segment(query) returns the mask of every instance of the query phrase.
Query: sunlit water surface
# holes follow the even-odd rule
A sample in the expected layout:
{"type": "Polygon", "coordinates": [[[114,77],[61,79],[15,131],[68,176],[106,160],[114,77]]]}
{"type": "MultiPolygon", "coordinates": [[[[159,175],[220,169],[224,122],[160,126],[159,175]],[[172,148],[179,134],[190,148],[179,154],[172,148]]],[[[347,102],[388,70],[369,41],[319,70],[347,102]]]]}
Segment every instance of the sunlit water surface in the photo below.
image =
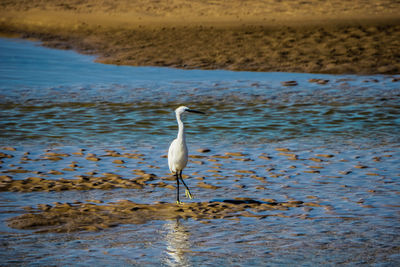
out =
{"type": "MultiPolygon", "coordinates": [[[[201,160],[192,159],[185,170],[187,181],[196,198],[188,201],[208,201],[246,197],[258,200],[272,198],[279,201],[296,200],[317,202],[322,206],[291,209],[263,219],[248,217],[202,221],[191,220],[151,221],[144,225],[122,225],[97,232],[82,232],[63,234],[40,234],[30,230],[17,230],[7,227],[7,219],[25,212],[23,207],[45,203],[101,200],[106,203],[122,199],[143,203],[174,200],[176,191],[166,188],[132,189],[21,193],[0,191],[1,246],[0,263],[24,265],[125,265],[146,264],[172,266],[279,265],[373,264],[387,266],[400,263],[400,197],[399,184],[400,82],[395,81],[395,76],[369,76],[182,70],[164,68],[115,66],[93,63],[94,58],[70,52],[43,48],[36,43],[11,39],[0,39],[0,147],[14,147],[16,151],[0,150],[14,157],[2,159],[1,170],[5,175],[9,169],[21,168],[46,173],[52,170],[61,170],[74,161],[81,168],[58,175],[50,175],[49,179],[71,178],[89,171],[117,173],[126,178],[133,177],[132,169],[141,169],[155,174],[162,179],[168,175],[165,153],[177,130],[173,109],[182,104],[207,112],[205,116],[190,114],[184,118],[191,155],[206,155],[201,160]],[[141,160],[129,159],[121,168],[106,157],[96,163],[71,154],[79,150],[104,156],[106,149],[143,154],[141,160]],[[71,156],[55,162],[40,160],[47,151],[67,152],[71,156]],[[213,190],[195,186],[200,180],[219,187],[213,190]],[[294,161],[278,148],[286,148],[299,157],[294,161]],[[244,157],[222,157],[227,152],[242,152],[244,157]],[[298,86],[282,86],[281,81],[297,80],[298,86]],[[311,78],[330,80],[325,84],[310,83],[311,78]],[[206,154],[195,151],[200,148],[212,149],[206,154]],[[254,179],[246,170],[266,180],[254,179]],[[20,160],[29,151],[30,161],[20,160]]],[[[24,179],[32,173],[14,173],[12,179],[24,179]]]]}

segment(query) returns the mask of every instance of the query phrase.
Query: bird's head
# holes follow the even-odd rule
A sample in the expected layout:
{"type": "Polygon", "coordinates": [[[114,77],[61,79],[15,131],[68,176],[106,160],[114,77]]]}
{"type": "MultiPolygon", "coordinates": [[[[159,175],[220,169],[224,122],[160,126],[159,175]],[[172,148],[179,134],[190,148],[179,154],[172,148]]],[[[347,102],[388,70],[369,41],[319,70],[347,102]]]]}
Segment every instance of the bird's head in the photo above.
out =
{"type": "Polygon", "coordinates": [[[185,106],[181,106],[179,107],[178,107],[175,111],[177,115],[180,115],[186,112],[197,113],[202,114],[206,114],[203,112],[191,109],[185,106]]]}

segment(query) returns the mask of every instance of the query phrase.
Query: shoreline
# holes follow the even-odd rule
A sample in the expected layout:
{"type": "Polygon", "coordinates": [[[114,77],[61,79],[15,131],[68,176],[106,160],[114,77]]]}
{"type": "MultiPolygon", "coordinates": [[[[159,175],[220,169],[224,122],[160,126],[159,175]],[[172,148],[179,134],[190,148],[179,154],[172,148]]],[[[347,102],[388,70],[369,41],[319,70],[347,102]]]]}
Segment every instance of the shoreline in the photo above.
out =
{"type": "Polygon", "coordinates": [[[235,20],[233,15],[215,15],[201,16],[195,12],[191,18],[184,16],[179,8],[168,15],[165,10],[156,16],[144,15],[137,10],[123,12],[116,7],[110,12],[80,8],[75,9],[59,8],[48,9],[32,8],[28,6],[24,9],[14,7],[1,11],[0,35],[39,40],[44,46],[60,49],[71,49],[83,54],[88,54],[97,56],[96,62],[119,65],[167,67],[185,69],[195,69],[270,72],[286,72],[336,74],[400,74],[400,39],[397,34],[400,30],[400,17],[384,9],[378,14],[345,13],[335,14],[332,8],[326,16],[320,12],[308,17],[294,9],[289,17],[279,13],[268,13],[260,15],[251,9],[248,15],[238,12],[235,20]],[[178,17],[173,17],[175,11],[178,17]]]}

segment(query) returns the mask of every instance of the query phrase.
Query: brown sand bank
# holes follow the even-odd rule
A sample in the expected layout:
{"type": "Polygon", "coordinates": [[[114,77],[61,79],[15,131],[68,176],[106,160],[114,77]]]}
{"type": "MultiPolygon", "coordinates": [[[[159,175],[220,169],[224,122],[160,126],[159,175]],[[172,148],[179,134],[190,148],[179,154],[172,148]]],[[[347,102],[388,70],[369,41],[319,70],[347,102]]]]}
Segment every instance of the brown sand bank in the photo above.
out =
{"type": "Polygon", "coordinates": [[[400,2],[392,0],[368,1],[273,1],[184,1],[180,0],[162,1],[102,1],[96,0],[84,1],[48,1],[0,1],[0,33],[9,34],[42,40],[46,46],[59,48],[74,49],[84,53],[97,54],[100,62],[114,64],[153,66],[165,66],[181,68],[223,69],[257,71],[280,71],[326,73],[358,73],[362,74],[381,73],[395,74],[400,72],[400,2]]]}

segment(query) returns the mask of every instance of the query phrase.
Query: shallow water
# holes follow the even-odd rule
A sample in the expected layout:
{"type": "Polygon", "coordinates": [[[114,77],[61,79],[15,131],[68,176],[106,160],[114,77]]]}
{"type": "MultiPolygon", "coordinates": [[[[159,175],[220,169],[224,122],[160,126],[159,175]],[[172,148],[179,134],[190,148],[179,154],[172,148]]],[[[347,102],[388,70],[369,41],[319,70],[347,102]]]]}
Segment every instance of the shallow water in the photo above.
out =
{"type": "Polygon", "coordinates": [[[247,197],[255,200],[274,199],[278,201],[299,200],[317,205],[278,211],[265,211],[260,214],[268,217],[239,216],[229,219],[199,220],[150,221],[144,224],[123,224],[96,232],[37,233],[33,230],[17,230],[7,226],[8,219],[27,212],[22,207],[44,204],[98,200],[108,204],[125,198],[137,203],[172,202],[175,197],[174,189],[152,186],[136,189],[43,191],[37,192],[0,192],[1,245],[0,260],[4,264],[63,265],[79,264],[122,265],[146,264],[171,266],[226,265],[310,265],[363,264],[392,265],[400,262],[399,211],[399,182],[400,82],[395,82],[392,76],[370,76],[182,70],[163,68],[111,66],[93,63],[93,57],[83,56],[70,51],[59,51],[41,47],[36,43],[10,39],[0,39],[0,141],[1,151],[14,157],[2,159],[1,171],[16,180],[37,176],[47,179],[73,179],[88,172],[115,173],[127,179],[136,177],[132,170],[137,169],[157,175],[158,180],[174,186],[174,181],[169,180],[165,155],[170,141],[175,137],[177,128],[173,109],[182,104],[207,112],[206,116],[188,115],[185,120],[190,153],[199,157],[192,158],[184,172],[195,198],[186,202],[202,202],[247,197]],[[137,158],[123,158],[124,164],[114,164],[115,157],[107,157],[107,150],[143,154],[137,158]],[[69,154],[58,160],[45,160],[48,151],[69,154]],[[84,157],[91,152],[102,160],[93,163],[84,157]],[[282,86],[281,81],[297,80],[298,86],[282,86]],[[330,80],[325,84],[310,83],[311,78],[330,80]],[[196,152],[197,148],[210,148],[208,153],[196,152]],[[212,189],[199,186],[202,182],[216,187],[212,189]],[[224,154],[228,152],[242,152],[242,156],[224,154]],[[72,162],[79,167],[65,170],[72,162]],[[30,172],[11,172],[16,169],[22,169],[30,172]],[[83,150],[83,156],[72,153],[83,150]],[[55,170],[62,174],[50,174],[55,170]]]}

